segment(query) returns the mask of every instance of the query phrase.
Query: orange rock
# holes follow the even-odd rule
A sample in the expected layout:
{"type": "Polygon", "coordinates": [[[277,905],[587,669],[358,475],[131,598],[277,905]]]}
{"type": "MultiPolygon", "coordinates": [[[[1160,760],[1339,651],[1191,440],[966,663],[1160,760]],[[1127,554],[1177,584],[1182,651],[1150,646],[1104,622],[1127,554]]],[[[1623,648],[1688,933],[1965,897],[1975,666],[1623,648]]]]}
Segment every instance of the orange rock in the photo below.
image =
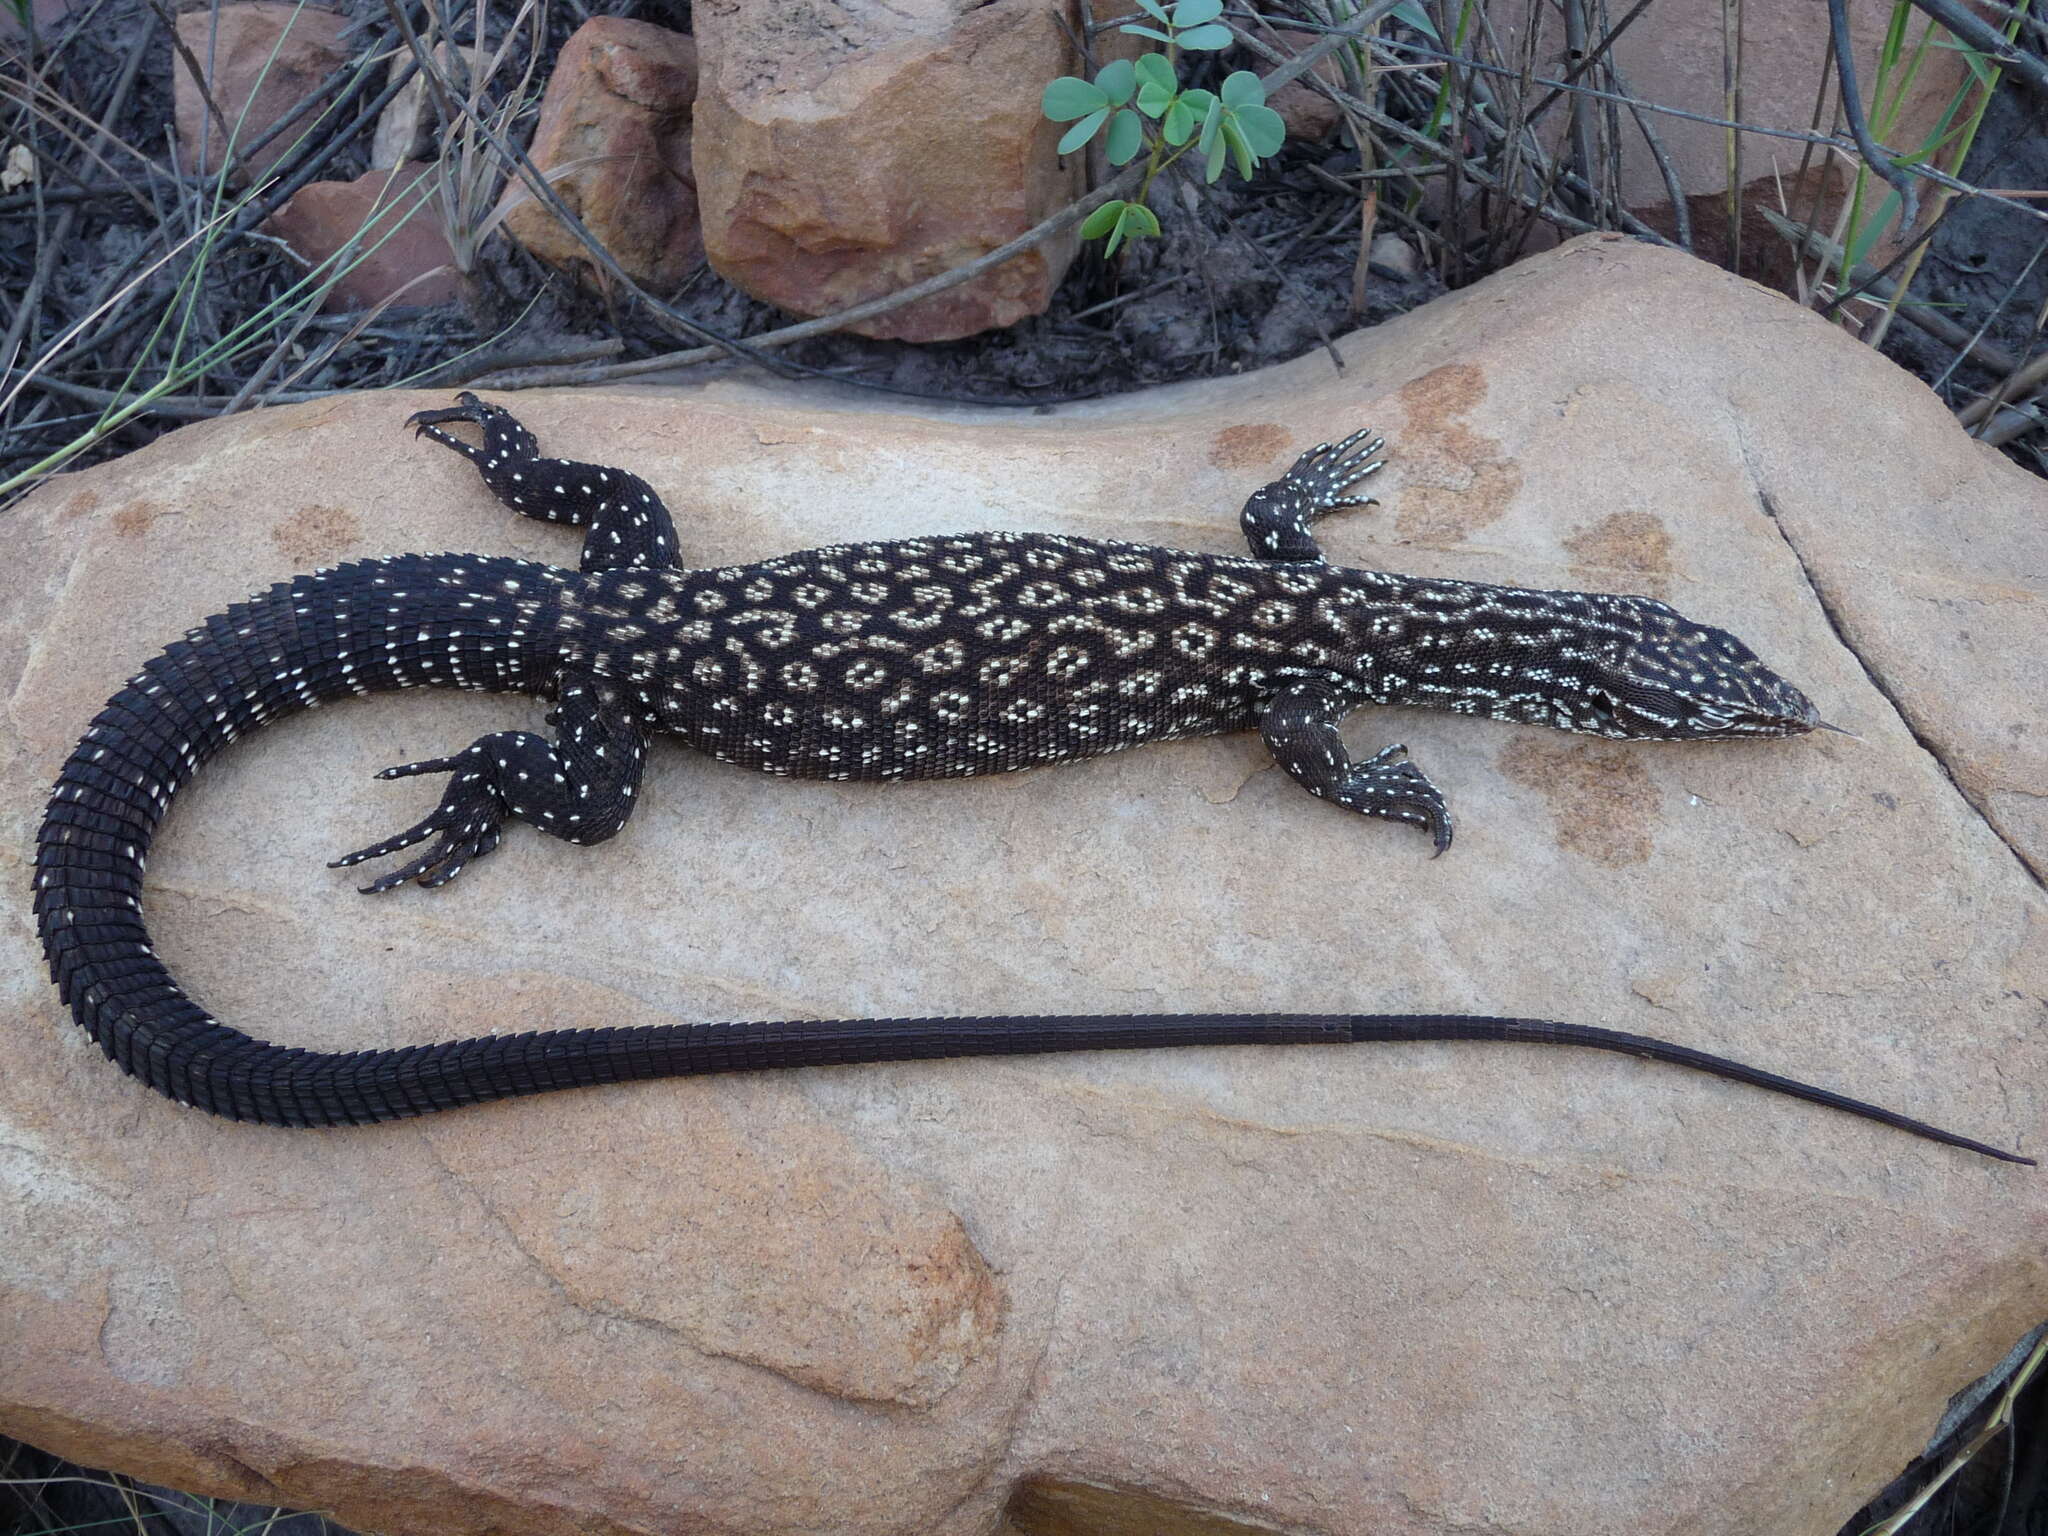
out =
{"type": "MultiPolygon", "coordinates": [[[[530,155],[560,197],[634,280],[659,293],[679,285],[703,256],[691,159],[691,111],[696,89],[696,46],[689,37],[647,23],[597,16],[580,28],[563,48],[548,84],[530,155]]],[[[588,249],[516,179],[505,191],[507,233],[545,262],[572,269],[589,265],[588,249]]]]}
{"type": "MultiPolygon", "coordinates": [[[[0,582],[0,1432],[158,1482],[309,1507],[393,1536],[984,1536],[995,1530],[1327,1536],[1827,1536],[1924,1445],[1946,1402],[2040,1319],[2048,1179],[1648,1062],[1536,1047],[1239,1048],[857,1066],[592,1088],[359,1130],[288,1132],[209,1119],[121,1077],[64,1014],[36,946],[21,852],[80,727],[156,644],[303,564],[426,548],[574,563],[575,532],[511,515],[463,461],[398,429],[448,391],[342,396],[204,422],[40,488],[9,511],[0,582]]],[[[1671,250],[1587,237],[1378,327],[1281,367],[1034,415],[929,415],[772,382],[523,392],[512,402],[547,454],[632,468],[681,511],[690,562],[715,567],[831,542],[1004,525],[1241,553],[1235,506],[1308,444],[1378,422],[1393,453],[1371,509],[1323,525],[1332,559],[1454,578],[1644,590],[1740,632],[1864,739],[1618,746],[1419,709],[1360,717],[1355,742],[1402,740],[1454,789],[1465,831],[1444,859],[1300,794],[1250,734],[1153,746],[1057,770],[897,786],[769,779],[657,743],[635,821],[599,850],[521,830],[451,889],[366,899],[321,862],[438,793],[370,770],[541,720],[531,700],[433,689],[335,704],[253,736],[204,770],[152,848],[143,909],[179,979],[229,1024],[293,1046],[339,1051],[574,1024],[1057,1010],[1489,1007],[1669,1033],[2039,1150],[2048,1140],[2048,920],[2033,869],[2048,869],[2048,732],[2038,729],[2048,487],[1965,435],[1930,389],[1806,311],[1671,250]]]]}
{"type": "MultiPolygon", "coordinates": [[[[1301,78],[1281,86],[1266,103],[1282,117],[1290,140],[1318,142],[1328,136],[1342,120],[1344,113],[1338,105],[1301,78]]],[[[1343,64],[1334,54],[1319,62],[1308,74],[1342,89],[1345,84],[1343,64]]],[[[1319,35],[1281,29],[1278,40],[1288,49],[1297,52],[1305,51],[1321,40],[1319,35]]]]}
{"type": "MultiPolygon", "coordinates": [[[[750,294],[800,314],[828,314],[967,263],[1014,238],[1080,193],[1083,157],[1055,155],[1060,129],[1043,118],[1039,101],[1044,84],[1074,66],[1057,10],[1039,0],[927,0],[887,8],[858,0],[826,0],[795,12],[779,0],[711,0],[694,11],[703,64],[694,152],[707,253],[718,272],[750,294]]],[[[1010,324],[1043,310],[1077,247],[1070,234],[1041,244],[964,286],[849,328],[861,334],[919,341],[947,340],[1010,324]]]]}
{"type": "MultiPolygon", "coordinates": [[[[341,38],[348,18],[327,11],[256,0],[183,13],[176,21],[179,38],[206,71],[208,88],[237,146],[249,145],[320,87],[326,76],[348,58],[341,38]]],[[[208,113],[189,66],[173,55],[174,118],[183,168],[218,171],[228,142],[208,113]]],[[[238,182],[255,178],[281,160],[313,120],[311,112],[236,168],[238,182]]]]}
{"type": "Polygon", "coordinates": [[[331,312],[370,307],[403,290],[402,302],[414,305],[436,304],[459,296],[459,279],[430,188],[416,184],[436,168],[415,162],[391,171],[373,170],[352,181],[313,182],[301,190],[268,222],[268,228],[309,261],[323,261],[360,233],[365,249],[334,287],[323,307],[331,312]]]}
{"type": "MultiPolygon", "coordinates": [[[[1817,83],[1829,68],[1829,30],[1823,8],[1806,0],[1758,0],[1744,11],[1740,118],[1763,127],[1805,132],[1810,126],[1817,83]]],[[[1804,220],[1819,191],[1815,221],[1822,230],[1832,228],[1846,200],[1856,167],[1796,141],[1751,133],[1739,137],[1745,210],[1742,273],[1789,286],[1790,255],[1786,242],[1750,211],[1757,204],[1804,220]]],[[[1720,6],[1679,6],[1659,10],[1621,33],[1610,54],[1633,96],[1710,117],[1723,115],[1723,41],[1720,6]]],[[[1690,211],[1696,254],[1724,265],[1731,254],[1725,196],[1729,169],[1725,131],[1712,123],[1648,112],[1646,119],[1665,147],[1690,211]]],[[[1960,50],[1931,46],[1915,64],[1911,83],[1883,140],[1902,151],[1917,149],[1936,131],[1956,92],[1970,78],[1960,50]]],[[[1624,111],[1621,196],[1651,226],[1669,234],[1676,228],[1668,190],[1634,123],[1624,111]]],[[[1519,57],[1533,15],[1543,16],[1537,75],[1561,79],[1564,33],[1551,9],[1525,0],[1505,0],[1489,13],[1504,57],[1519,57]]],[[[1874,101],[1880,52],[1895,10],[1889,0],[1850,0],[1846,7],[1859,83],[1867,108],[1874,101]]],[[[1546,116],[1542,132],[1553,147],[1560,142],[1568,118],[1562,101],[1546,116]]],[[[1889,190],[1873,176],[1866,203],[1873,209],[1889,190]]],[[[1880,262],[1894,249],[1888,237],[1876,249],[1880,262]]],[[[1921,23],[1909,27],[1909,55],[1921,23]]],[[[1923,201],[1934,189],[1923,183],[1923,201]]]]}

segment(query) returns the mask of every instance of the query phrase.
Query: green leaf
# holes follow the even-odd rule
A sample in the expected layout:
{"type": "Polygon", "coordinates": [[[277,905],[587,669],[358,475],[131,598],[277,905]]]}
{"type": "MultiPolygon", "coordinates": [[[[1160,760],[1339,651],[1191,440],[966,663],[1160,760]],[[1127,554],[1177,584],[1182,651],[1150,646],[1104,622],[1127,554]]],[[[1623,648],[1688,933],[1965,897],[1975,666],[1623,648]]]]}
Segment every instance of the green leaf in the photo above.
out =
{"type": "Polygon", "coordinates": [[[1163,89],[1148,82],[1139,88],[1136,104],[1147,116],[1158,118],[1176,98],[1170,89],[1163,89]]]}
{"type": "Polygon", "coordinates": [[[1159,234],[1160,224],[1150,209],[1141,203],[1132,202],[1124,204],[1105,250],[1105,255],[1112,255],[1125,240],[1159,234]]]}
{"type": "Polygon", "coordinates": [[[1163,25],[1170,25],[1168,14],[1163,4],[1158,0],[1137,0],[1137,4],[1146,12],[1151,15],[1163,25]]]}
{"type": "Polygon", "coordinates": [[[1205,182],[1213,184],[1220,178],[1228,145],[1219,121],[1218,127],[1219,131],[1212,136],[1206,154],[1204,169],[1205,182]]]}
{"type": "Polygon", "coordinates": [[[1133,69],[1141,85],[1154,85],[1170,93],[1178,87],[1177,76],[1170,60],[1164,54],[1148,53],[1135,60],[1133,69]]]}
{"type": "Polygon", "coordinates": [[[1099,206],[1090,213],[1080,227],[1080,234],[1083,239],[1099,238],[1108,233],[1117,223],[1126,205],[1123,199],[1112,199],[1099,206]]]}
{"type": "Polygon", "coordinates": [[[1249,180],[1252,176],[1257,162],[1249,147],[1235,118],[1227,116],[1220,125],[1220,141],[1228,144],[1231,156],[1242,179],[1249,180]]]}
{"type": "Polygon", "coordinates": [[[1867,216],[1867,221],[1863,227],[1855,232],[1847,243],[1845,261],[1850,267],[1862,263],[1878,239],[1897,217],[1900,209],[1899,195],[1895,191],[1888,193],[1873,213],[1867,216]]]}
{"type": "Polygon", "coordinates": [[[1197,118],[1186,97],[1182,96],[1174,101],[1167,109],[1162,120],[1162,134],[1168,144],[1177,147],[1186,143],[1195,130],[1197,118]]]}
{"type": "Polygon", "coordinates": [[[1107,158],[1111,164],[1121,166],[1133,159],[1143,147],[1142,121],[1136,113],[1127,108],[1118,111],[1111,120],[1105,142],[1107,158]]]}
{"type": "Polygon", "coordinates": [[[1234,40],[1234,35],[1227,25],[1220,23],[1210,23],[1179,33],[1177,40],[1179,46],[1186,50],[1219,50],[1229,47],[1234,40]]]}
{"type": "Polygon", "coordinates": [[[1206,154],[1213,153],[1218,127],[1226,110],[1220,100],[1212,96],[1206,110],[1197,149],[1206,154]]]}
{"type": "Polygon", "coordinates": [[[1125,34],[1149,37],[1171,45],[1174,40],[1170,34],[1141,24],[1125,24],[1118,29],[1125,34]]]}
{"type": "Polygon", "coordinates": [[[1079,78],[1069,76],[1055,79],[1046,86],[1042,96],[1042,111],[1047,118],[1057,123],[1084,117],[1110,104],[1109,97],[1097,86],[1079,78]]]}
{"type": "Polygon", "coordinates": [[[1262,105],[1265,101],[1265,88],[1257,75],[1249,71],[1237,71],[1232,73],[1223,81],[1220,92],[1221,99],[1228,107],[1237,108],[1249,105],[1262,105]]]}
{"type": "Polygon", "coordinates": [[[1109,108],[1105,106],[1092,112],[1074,124],[1061,138],[1057,147],[1057,153],[1061,155],[1070,154],[1087,143],[1109,115],[1109,108]]]}
{"type": "Polygon", "coordinates": [[[1179,98],[1198,119],[1204,118],[1217,100],[1214,94],[1204,89],[1194,88],[1181,93],[1179,98]]]}
{"type": "Polygon", "coordinates": [[[1403,0],[1392,8],[1392,18],[1431,39],[1440,42],[1440,36],[1431,20],[1418,0],[1403,0]]]}
{"type": "Polygon", "coordinates": [[[1117,59],[1104,66],[1096,75],[1095,85],[1103,94],[1108,103],[1115,106],[1122,106],[1128,101],[1135,84],[1135,71],[1130,60],[1117,59]]]}
{"type": "Polygon", "coordinates": [[[1260,159],[1267,158],[1278,152],[1284,141],[1286,131],[1284,121],[1276,111],[1263,105],[1248,105],[1236,109],[1234,115],[1250,147],[1260,159]]]}
{"type": "Polygon", "coordinates": [[[1113,256],[1126,238],[1126,218],[1130,207],[1127,203],[1119,211],[1119,215],[1112,228],[1104,251],[1105,257],[1113,256]]]}
{"type": "Polygon", "coordinates": [[[1179,0],[1172,11],[1172,24],[1178,28],[1192,28],[1214,20],[1221,15],[1224,8],[1222,0],[1179,0]]]}

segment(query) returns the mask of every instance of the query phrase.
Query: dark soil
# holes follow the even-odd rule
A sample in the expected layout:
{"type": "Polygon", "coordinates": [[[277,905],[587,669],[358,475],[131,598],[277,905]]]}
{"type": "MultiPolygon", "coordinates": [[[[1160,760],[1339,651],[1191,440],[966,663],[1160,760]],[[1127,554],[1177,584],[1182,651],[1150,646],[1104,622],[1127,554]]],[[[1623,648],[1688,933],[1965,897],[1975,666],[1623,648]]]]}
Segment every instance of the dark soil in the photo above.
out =
{"type": "MultiPolygon", "coordinates": [[[[2039,351],[2044,318],[2048,318],[2048,226],[2000,200],[1964,198],[1951,209],[1934,234],[1911,292],[1939,308],[1946,316],[2019,360],[2039,351]]],[[[1977,186],[2038,191],[2048,187],[2048,105],[2040,97],[2010,87],[1994,95],[1962,177],[1977,186]]],[[[1900,365],[1933,384],[1949,403],[1959,406],[1994,388],[2000,375],[1911,325],[1897,324],[1888,332],[1882,350],[1900,365]]],[[[2038,473],[2048,474],[2048,436],[2037,429],[2007,451],[2038,473]]]]}

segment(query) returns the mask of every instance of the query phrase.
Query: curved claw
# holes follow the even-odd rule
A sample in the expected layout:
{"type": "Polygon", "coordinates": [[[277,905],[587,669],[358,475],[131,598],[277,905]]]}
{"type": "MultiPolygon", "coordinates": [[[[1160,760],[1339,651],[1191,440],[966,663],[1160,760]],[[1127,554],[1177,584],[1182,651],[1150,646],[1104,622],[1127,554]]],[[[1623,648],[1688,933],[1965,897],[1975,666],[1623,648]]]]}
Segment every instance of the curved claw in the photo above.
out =
{"type": "Polygon", "coordinates": [[[461,754],[386,767],[373,776],[380,780],[393,780],[408,777],[450,772],[459,764],[460,758],[461,754]]]}
{"type": "Polygon", "coordinates": [[[330,861],[327,868],[345,868],[386,856],[412,846],[433,835],[437,828],[434,817],[430,816],[399,833],[330,861]]]}
{"type": "Polygon", "coordinates": [[[428,850],[359,889],[364,894],[380,894],[412,881],[430,889],[449,884],[469,864],[495,850],[501,838],[500,820],[478,809],[461,814],[459,822],[444,806],[420,823],[395,836],[334,861],[330,868],[346,867],[400,851],[439,833],[438,839],[428,850]]]}
{"type": "Polygon", "coordinates": [[[1439,857],[1452,845],[1454,831],[1452,819],[1441,795],[1429,778],[1408,760],[1408,748],[1404,742],[1387,745],[1353,771],[1358,774],[1375,776],[1379,791],[1370,806],[1371,812],[1415,825],[1431,834],[1433,845],[1432,858],[1439,857]],[[1376,803],[1391,800],[1391,809],[1376,803]]]}
{"type": "Polygon", "coordinates": [[[456,397],[458,404],[454,407],[418,411],[408,417],[404,425],[415,429],[416,433],[424,434],[428,428],[450,421],[462,421],[481,422],[494,408],[487,405],[471,391],[461,391],[456,397]]]}
{"type": "Polygon", "coordinates": [[[494,850],[500,841],[500,828],[495,822],[472,818],[454,832],[445,834],[427,851],[360,889],[363,894],[381,894],[413,881],[427,889],[436,889],[449,883],[459,876],[467,865],[494,850]]]}
{"type": "Polygon", "coordinates": [[[1439,807],[1430,816],[1427,829],[1432,833],[1434,846],[1431,859],[1439,857],[1451,846],[1453,839],[1453,824],[1448,812],[1439,807]]]}
{"type": "MultiPolygon", "coordinates": [[[[400,852],[432,837],[438,837],[432,848],[360,889],[365,894],[379,894],[411,881],[433,889],[454,880],[466,865],[494,850],[500,840],[504,811],[479,770],[472,768],[457,775],[432,814],[397,834],[331,861],[329,868],[345,868],[400,852]]],[[[480,747],[473,746],[462,753],[387,767],[375,776],[382,781],[454,771],[469,758],[482,756],[480,747]]]]}

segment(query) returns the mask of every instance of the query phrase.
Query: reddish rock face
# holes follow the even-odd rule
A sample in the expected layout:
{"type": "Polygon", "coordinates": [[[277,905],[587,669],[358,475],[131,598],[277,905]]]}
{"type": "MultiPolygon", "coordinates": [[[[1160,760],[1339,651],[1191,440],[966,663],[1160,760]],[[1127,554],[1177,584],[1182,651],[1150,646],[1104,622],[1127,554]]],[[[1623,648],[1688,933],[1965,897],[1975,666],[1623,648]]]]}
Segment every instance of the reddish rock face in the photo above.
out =
{"type": "MultiPolygon", "coordinates": [[[[186,12],[175,19],[179,38],[207,72],[208,88],[238,147],[250,144],[320,87],[326,76],[348,58],[341,38],[348,19],[327,11],[259,1],[186,12]]],[[[209,171],[218,170],[228,144],[218,125],[211,122],[196,81],[181,58],[174,61],[174,116],[183,166],[192,171],[203,162],[209,171]]],[[[289,128],[238,167],[237,180],[245,181],[261,174],[287,154],[299,132],[289,128]]]]}
{"type": "MultiPolygon", "coordinates": [[[[1055,8],[1036,0],[928,0],[886,7],[871,0],[824,0],[794,8],[780,0],[708,0],[693,12],[704,60],[693,151],[707,252],[716,270],[748,293],[802,315],[828,314],[962,265],[1022,233],[1081,192],[1081,156],[1056,157],[1058,130],[1039,111],[1043,85],[1072,67],[1071,48],[1055,8]]],[[[959,288],[850,328],[862,334],[919,341],[955,339],[1041,312],[1076,249],[1072,237],[1047,242],[959,288]]]]}
{"type": "MultiPolygon", "coordinates": [[[[660,294],[678,285],[703,257],[691,156],[691,109],[696,90],[697,49],[689,37],[649,24],[601,16],[584,24],[563,48],[547,87],[530,155],[556,192],[635,281],[660,294]]],[[[585,246],[516,180],[505,191],[506,231],[542,260],[572,269],[589,263],[585,246]]]]}
{"type": "Polygon", "coordinates": [[[323,261],[360,233],[364,250],[336,284],[323,307],[331,311],[366,308],[393,297],[408,305],[434,304],[458,297],[460,285],[431,186],[420,179],[435,174],[435,167],[416,163],[390,171],[374,170],[350,182],[314,182],[303,188],[269,223],[269,228],[310,261],[323,261]]]}

